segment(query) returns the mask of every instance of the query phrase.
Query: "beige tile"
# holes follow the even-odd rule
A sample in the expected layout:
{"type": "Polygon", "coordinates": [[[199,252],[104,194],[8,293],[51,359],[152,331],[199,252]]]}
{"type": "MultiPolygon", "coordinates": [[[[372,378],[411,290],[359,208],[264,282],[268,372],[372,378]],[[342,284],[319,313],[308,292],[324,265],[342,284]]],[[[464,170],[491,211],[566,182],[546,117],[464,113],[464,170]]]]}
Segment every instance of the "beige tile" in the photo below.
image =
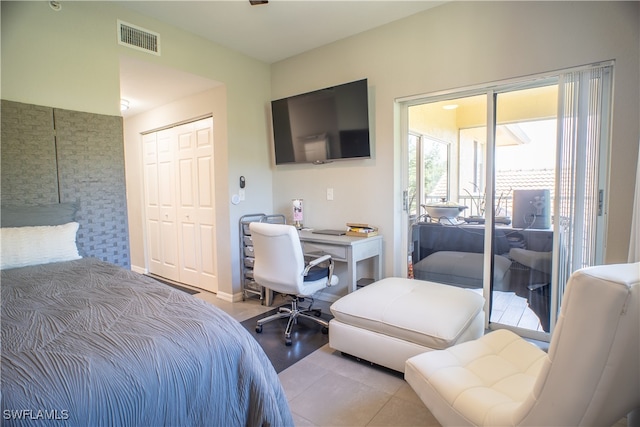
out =
{"type": "Polygon", "coordinates": [[[377,390],[367,385],[353,379],[331,372],[329,372],[299,395],[290,401],[290,407],[293,413],[306,419],[319,426],[365,426],[382,408],[390,399],[391,395],[377,390]]]}
{"type": "Polygon", "coordinates": [[[392,397],[366,426],[441,426],[428,409],[422,403],[418,404],[407,400],[396,397],[392,397]]]}
{"type": "Polygon", "coordinates": [[[250,298],[244,301],[236,302],[232,303],[218,298],[215,294],[207,292],[203,292],[193,295],[221,309],[238,321],[241,322],[245,320],[261,314],[272,309],[273,307],[262,305],[260,300],[257,298],[250,298]]]}
{"type": "Polygon", "coordinates": [[[294,413],[292,416],[294,422],[294,426],[297,427],[320,427],[305,418],[298,415],[294,413]]]}
{"type": "Polygon", "coordinates": [[[396,393],[405,383],[401,374],[368,364],[367,362],[362,362],[350,357],[344,356],[339,352],[332,349],[327,344],[320,349],[310,355],[305,359],[322,367],[331,371],[363,383],[383,392],[390,394],[396,393]]]}
{"type": "Polygon", "coordinates": [[[410,402],[415,404],[424,406],[423,402],[407,382],[405,381],[398,391],[394,395],[394,397],[402,399],[410,402]]]}
{"type": "Polygon", "coordinates": [[[308,388],[312,386],[325,375],[329,372],[322,367],[308,361],[307,358],[305,358],[281,372],[278,375],[288,400],[290,401],[302,393],[308,388]]]}

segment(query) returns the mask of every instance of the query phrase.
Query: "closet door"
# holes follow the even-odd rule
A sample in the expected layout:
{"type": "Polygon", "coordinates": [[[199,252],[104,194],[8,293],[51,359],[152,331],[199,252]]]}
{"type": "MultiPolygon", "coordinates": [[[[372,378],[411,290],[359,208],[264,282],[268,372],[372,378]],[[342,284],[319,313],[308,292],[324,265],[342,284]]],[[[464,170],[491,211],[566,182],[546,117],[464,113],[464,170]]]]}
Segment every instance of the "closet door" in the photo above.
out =
{"type": "Polygon", "coordinates": [[[213,118],[208,118],[143,135],[145,171],[145,195],[148,268],[150,273],[214,292],[218,290],[216,257],[213,155],[213,118]]]}
{"type": "Polygon", "coordinates": [[[176,281],[180,281],[178,258],[175,201],[174,146],[172,129],[169,129],[149,134],[143,135],[143,140],[145,192],[145,200],[148,268],[149,272],[176,281]]]}
{"type": "Polygon", "coordinates": [[[176,156],[177,178],[177,210],[179,247],[181,264],[179,281],[215,292],[217,288],[217,277],[215,261],[214,197],[213,152],[213,128],[212,117],[176,127],[177,151],[176,156]]]}

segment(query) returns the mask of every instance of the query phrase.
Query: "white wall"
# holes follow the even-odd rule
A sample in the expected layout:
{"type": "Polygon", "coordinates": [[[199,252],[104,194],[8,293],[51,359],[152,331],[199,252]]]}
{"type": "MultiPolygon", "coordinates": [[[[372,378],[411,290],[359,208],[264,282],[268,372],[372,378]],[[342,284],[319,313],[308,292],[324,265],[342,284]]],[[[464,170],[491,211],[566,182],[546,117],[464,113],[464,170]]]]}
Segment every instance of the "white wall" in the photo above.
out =
{"type": "Polygon", "coordinates": [[[119,115],[119,63],[113,59],[116,51],[115,34],[115,16],[112,10],[105,8],[103,3],[96,3],[89,8],[85,3],[63,3],[63,11],[55,12],[49,7],[48,2],[2,2],[2,65],[2,98],[20,102],[109,115],[119,115]]]}
{"type": "MultiPolygon", "coordinates": [[[[221,281],[219,288],[226,296],[240,297],[238,254],[238,219],[245,214],[272,210],[271,170],[267,161],[269,151],[266,107],[270,99],[270,69],[268,65],[152,19],[140,15],[111,2],[62,2],[62,11],[54,12],[45,1],[33,2],[2,2],[1,48],[2,98],[13,101],[109,115],[119,115],[119,57],[123,55],[208,78],[224,85],[224,96],[218,92],[182,111],[168,113],[170,117],[183,116],[191,112],[215,112],[225,122],[216,127],[215,167],[217,176],[216,185],[216,205],[222,210],[217,216],[219,242],[218,265],[221,281]],[[139,52],[117,44],[116,29],[117,19],[160,33],[162,46],[160,57],[139,52]],[[229,199],[238,189],[238,179],[242,174],[247,178],[246,201],[232,206],[229,199]]],[[[135,146],[137,129],[125,124],[127,160],[128,209],[130,214],[131,254],[132,264],[139,266],[143,259],[140,214],[142,207],[138,191],[140,171],[136,169],[135,146]]]]}
{"type": "Polygon", "coordinates": [[[634,180],[630,178],[635,170],[639,138],[640,96],[638,84],[640,80],[640,8],[636,2],[452,2],[419,14],[274,64],[272,68],[272,93],[274,99],[361,78],[368,78],[371,97],[374,151],[374,159],[322,165],[274,166],[273,192],[275,210],[289,215],[290,198],[305,198],[305,225],[336,228],[351,220],[378,225],[385,238],[385,263],[387,275],[404,274],[401,243],[401,196],[400,139],[394,119],[394,100],[400,97],[440,92],[606,60],[615,59],[615,84],[611,163],[611,205],[607,235],[607,262],[625,262],[628,248],[634,180]],[[326,201],[327,187],[334,188],[334,201],[326,201]]]}

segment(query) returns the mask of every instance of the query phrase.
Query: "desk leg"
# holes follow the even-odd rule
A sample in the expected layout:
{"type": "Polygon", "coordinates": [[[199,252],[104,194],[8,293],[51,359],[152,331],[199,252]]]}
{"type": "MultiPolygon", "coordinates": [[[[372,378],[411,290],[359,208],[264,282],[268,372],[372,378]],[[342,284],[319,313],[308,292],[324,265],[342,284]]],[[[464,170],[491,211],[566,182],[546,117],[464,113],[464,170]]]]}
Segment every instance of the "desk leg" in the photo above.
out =
{"type": "Polygon", "coordinates": [[[376,254],[370,257],[373,263],[373,280],[374,282],[382,279],[382,242],[380,241],[378,245],[376,254]]]}
{"type": "Polygon", "coordinates": [[[351,256],[347,263],[348,277],[350,278],[347,290],[348,293],[354,292],[357,288],[357,263],[352,255],[351,256]]]}
{"type": "Polygon", "coordinates": [[[373,257],[374,267],[374,281],[379,281],[382,277],[382,270],[381,255],[377,255],[373,257]]]}

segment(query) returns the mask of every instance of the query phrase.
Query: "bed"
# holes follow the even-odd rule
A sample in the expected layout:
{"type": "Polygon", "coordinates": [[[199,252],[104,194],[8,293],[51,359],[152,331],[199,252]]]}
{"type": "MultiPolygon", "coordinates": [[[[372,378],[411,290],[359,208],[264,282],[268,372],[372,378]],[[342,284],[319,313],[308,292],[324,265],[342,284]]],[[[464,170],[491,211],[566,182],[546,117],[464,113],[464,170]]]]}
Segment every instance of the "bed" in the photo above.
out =
{"type": "MultiPolygon", "coordinates": [[[[20,242],[7,231],[40,233],[36,226],[18,229],[2,229],[1,309],[1,359],[2,425],[31,425],[37,420],[57,425],[106,426],[272,426],[293,425],[286,397],[273,367],[259,345],[241,325],[221,310],[193,296],[160,283],[148,277],[93,258],[80,258],[77,252],[60,257],[51,256],[21,264],[9,252],[19,252],[20,242]]],[[[53,246],[63,246],[64,236],[58,235],[53,246]]],[[[37,247],[47,251],[47,241],[41,241],[37,247]]],[[[66,237],[73,232],[65,229],[66,237]]]]}

